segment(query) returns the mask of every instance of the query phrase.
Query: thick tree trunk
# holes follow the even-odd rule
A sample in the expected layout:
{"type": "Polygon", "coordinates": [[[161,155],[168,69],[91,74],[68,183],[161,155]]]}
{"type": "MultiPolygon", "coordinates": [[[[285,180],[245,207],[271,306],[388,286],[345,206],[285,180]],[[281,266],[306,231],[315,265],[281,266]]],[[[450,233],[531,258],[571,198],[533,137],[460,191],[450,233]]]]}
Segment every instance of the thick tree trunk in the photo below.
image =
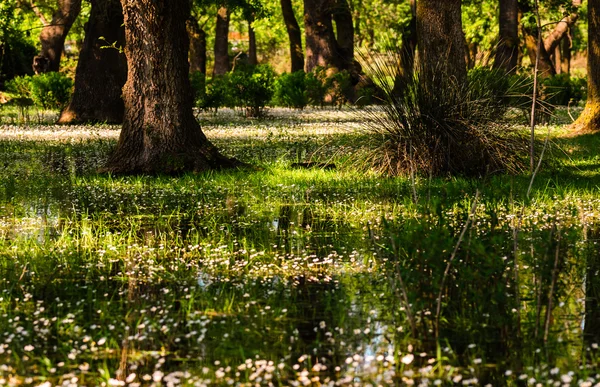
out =
{"type": "Polygon", "coordinates": [[[118,173],[177,173],[189,170],[197,171],[234,166],[238,163],[221,155],[203,134],[192,112],[193,101],[189,78],[188,52],[189,46],[185,23],[190,13],[188,0],[122,0],[127,44],[126,49],[128,76],[124,89],[125,115],[122,129],[115,153],[111,157],[103,171],[118,173]]]}
{"type": "Polygon", "coordinates": [[[588,96],[585,108],[581,115],[573,125],[573,130],[584,131],[598,131],[600,128],[600,0],[588,0],[588,49],[587,72],[588,96]]]}
{"type": "Polygon", "coordinates": [[[352,73],[354,58],[354,28],[352,14],[347,0],[335,0],[333,4],[332,14],[336,29],[336,48],[338,67],[341,70],[350,70],[352,73]]]}
{"type": "Polygon", "coordinates": [[[70,103],[61,113],[58,123],[62,124],[91,123],[95,122],[122,123],[124,110],[122,95],[122,89],[127,77],[127,64],[125,55],[118,50],[125,46],[125,32],[123,26],[123,14],[121,5],[119,0],[91,0],[91,12],[86,28],[86,34],[76,70],[75,87],[70,103]],[[115,44],[116,48],[107,48],[103,46],[115,44]]]}
{"type": "Polygon", "coordinates": [[[464,35],[462,29],[461,0],[417,0],[417,27],[418,51],[420,66],[420,79],[423,86],[428,90],[436,90],[450,82],[462,85],[466,83],[467,73],[465,60],[466,54],[464,35]]]}
{"type": "MultiPolygon", "coordinates": [[[[44,25],[40,34],[41,50],[38,56],[34,57],[33,68],[36,73],[59,71],[60,67],[60,62],[66,37],[81,9],[81,0],[57,0],[57,9],[53,15],[51,22],[48,24],[42,14],[38,10],[38,14],[44,25]]],[[[33,5],[34,9],[38,8],[33,5]]]]}
{"type": "Polygon", "coordinates": [[[306,46],[306,51],[305,72],[312,72],[317,66],[327,67],[339,67],[336,58],[335,36],[333,28],[331,11],[332,7],[331,0],[304,0],[304,15],[306,46]]]}
{"type": "Polygon", "coordinates": [[[248,63],[251,65],[258,65],[257,51],[256,40],[256,35],[252,23],[254,22],[254,18],[251,14],[248,20],[248,30],[249,40],[248,63]]]}
{"type": "Polygon", "coordinates": [[[291,0],[280,0],[280,4],[290,43],[291,68],[291,72],[294,72],[304,70],[304,54],[302,48],[302,42],[301,31],[293,10],[291,0]]]}
{"type": "Polygon", "coordinates": [[[199,26],[198,22],[194,17],[190,17],[186,22],[186,27],[190,41],[189,58],[190,68],[190,72],[201,72],[202,74],[206,74],[206,63],[207,55],[206,34],[204,30],[199,26]]]}
{"type": "Polygon", "coordinates": [[[229,12],[228,8],[221,6],[218,11],[217,16],[214,50],[215,61],[214,64],[213,75],[222,75],[228,72],[230,67],[229,66],[228,38],[229,28],[229,12]]]}
{"type": "Polygon", "coordinates": [[[496,53],[494,63],[494,68],[502,69],[508,73],[515,73],[517,66],[519,42],[518,30],[519,22],[519,17],[518,4],[517,0],[500,0],[499,23],[499,44],[496,53]]]}

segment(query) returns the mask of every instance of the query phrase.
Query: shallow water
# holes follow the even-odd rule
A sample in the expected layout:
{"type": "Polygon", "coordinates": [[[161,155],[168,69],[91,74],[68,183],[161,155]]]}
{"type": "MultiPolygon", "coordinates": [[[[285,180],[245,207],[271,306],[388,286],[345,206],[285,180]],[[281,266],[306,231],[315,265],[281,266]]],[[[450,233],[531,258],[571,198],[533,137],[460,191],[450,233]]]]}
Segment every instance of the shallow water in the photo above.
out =
{"type": "Polygon", "coordinates": [[[111,148],[104,142],[89,141],[65,147],[57,144],[22,142],[2,143],[0,209],[0,384],[5,385],[270,385],[523,384],[594,385],[600,382],[596,352],[600,334],[598,229],[596,225],[598,202],[559,197],[549,208],[528,208],[515,235],[520,211],[490,192],[480,203],[475,218],[459,244],[459,236],[469,216],[472,192],[453,193],[442,187],[431,203],[411,206],[407,183],[378,179],[362,182],[338,172],[321,172],[322,183],[309,171],[274,179],[266,172],[226,175],[186,176],[179,178],[114,178],[92,174],[111,148]],[[436,340],[436,307],[442,281],[442,307],[436,340]]]}

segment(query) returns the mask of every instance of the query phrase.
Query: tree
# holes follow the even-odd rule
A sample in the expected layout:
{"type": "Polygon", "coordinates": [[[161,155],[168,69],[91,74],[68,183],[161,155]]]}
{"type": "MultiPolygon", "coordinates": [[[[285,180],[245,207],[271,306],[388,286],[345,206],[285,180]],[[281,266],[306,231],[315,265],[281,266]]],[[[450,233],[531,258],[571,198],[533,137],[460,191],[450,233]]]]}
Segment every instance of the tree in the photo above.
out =
{"type": "Polygon", "coordinates": [[[300,28],[294,13],[291,0],[280,0],[280,4],[289,39],[290,45],[291,68],[291,72],[301,71],[304,70],[304,54],[302,48],[302,41],[300,28]]]}
{"type": "Polygon", "coordinates": [[[217,19],[215,35],[214,52],[214,58],[215,56],[214,64],[213,75],[222,75],[228,72],[230,68],[229,65],[228,36],[229,30],[230,12],[228,7],[224,4],[219,7],[217,14],[217,19]]]}
{"type": "Polygon", "coordinates": [[[588,46],[587,73],[588,95],[585,109],[577,120],[573,125],[573,129],[580,131],[598,131],[600,128],[600,0],[588,0],[588,46]]]}
{"type": "Polygon", "coordinates": [[[308,73],[318,66],[327,67],[334,67],[340,70],[352,70],[354,50],[354,27],[352,21],[352,17],[347,0],[304,0],[304,14],[306,45],[306,56],[305,69],[308,73]],[[335,32],[333,24],[334,20],[337,28],[335,32]]]}
{"type": "Polygon", "coordinates": [[[125,83],[127,75],[127,64],[124,54],[120,51],[125,44],[125,37],[122,8],[119,0],[91,0],[91,11],[89,19],[86,25],[86,32],[76,71],[74,91],[69,104],[61,113],[58,123],[69,124],[93,122],[122,123],[124,108],[122,97],[122,88],[125,83]]]}
{"type": "Polygon", "coordinates": [[[190,17],[186,22],[186,26],[190,43],[189,56],[190,68],[190,72],[201,72],[202,74],[206,74],[206,62],[207,58],[206,49],[207,45],[206,40],[206,33],[200,26],[197,19],[191,15],[190,17]]]}
{"type": "Polygon", "coordinates": [[[123,90],[125,109],[124,121],[117,148],[102,171],[117,173],[177,173],[190,170],[198,171],[237,166],[241,163],[221,155],[215,146],[210,143],[201,130],[192,112],[193,102],[189,77],[188,52],[189,44],[185,23],[190,14],[189,0],[121,0],[123,8],[126,39],[127,43],[125,50],[128,68],[128,78],[123,90]]]}
{"type": "Polygon", "coordinates": [[[31,7],[43,24],[43,27],[40,34],[41,50],[38,56],[34,57],[33,68],[36,73],[59,71],[60,67],[60,62],[66,37],[81,9],[81,0],[57,0],[57,7],[49,23],[45,16],[33,2],[31,2],[31,7]]]}
{"type": "Polygon", "coordinates": [[[519,19],[518,0],[500,0],[499,9],[499,41],[495,57],[494,68],[500,68],[509,73],[514,73],[517,67],[519,44],[519,19]]]}
{"type": "Polygon", "coordinates": [[[461,0],[417,0],[417,28],[418,52],[420,63],[420,73],[419,78],[426,89],[432,91],[439,87],[444,87],[448,81],[460,85],[466,84],[467,73],[466,64],[466,53],[462,28],[461,7],[461,0]]]}

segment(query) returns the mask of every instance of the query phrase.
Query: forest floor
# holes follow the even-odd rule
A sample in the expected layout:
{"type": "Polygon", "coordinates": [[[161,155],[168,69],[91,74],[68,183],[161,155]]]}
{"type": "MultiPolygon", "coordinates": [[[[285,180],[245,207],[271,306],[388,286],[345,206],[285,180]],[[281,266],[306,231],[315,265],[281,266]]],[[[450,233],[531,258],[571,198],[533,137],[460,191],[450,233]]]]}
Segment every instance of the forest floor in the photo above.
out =
{"type": "Polygon", "coordinates": [[[228,110],[197,115],[208,138],[229,155],[263,168],[257,171],[230,171],[170,176],[117,177],[96,174],[118,139],[119,127],[62,127],[45,124],[50,116],[39,113],[33,124],[11,125],[9,115],[0,131],[0,385],[207,385],[212,384],[283,385],[508,384],[599,384],[600,309],[598,302],[600,219],[600,135],[568,136],[566,110],[537,130],[540,144],[549,132],[551,147],[527,197],[531,174],[490,176],[484,179],[384,177],[370,170],[367,162],[375,138],[362,128],[360,113],[343,110],[272,110],[265,120],[247,120],[228,110]],[[292,163],[323,162],[335,168],[293,168],[292,163]]]}

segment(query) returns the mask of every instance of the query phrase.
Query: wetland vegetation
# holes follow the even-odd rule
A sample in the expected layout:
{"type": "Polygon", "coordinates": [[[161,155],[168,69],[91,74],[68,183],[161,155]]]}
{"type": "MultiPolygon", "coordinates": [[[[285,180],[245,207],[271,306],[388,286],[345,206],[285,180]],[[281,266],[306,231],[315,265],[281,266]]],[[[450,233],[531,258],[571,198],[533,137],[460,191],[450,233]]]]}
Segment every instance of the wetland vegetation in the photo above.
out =
{"type": "Polygon", "coordinates": [[[348,110],[308,110],[302,113],[274,109],[269,119],[249,121],[226,112],[200,115],[206,135],[228,155],[261,167],[257,170],[192,173],[171,177],[97,175],[96,170],[107,159],[119,132],[113,127],[3,126],[0,141],[1,188],[0,223],[0,382],[13,385],[125,385],[284,384],[295,385],[494,384],[597,384],[597,371],[597,350],[600,331],[597,301],[599,260],[598,138],[593,135],[568,136],[560,117],[549,128],[554,146],[548,161],[552,166],[541,171],[528,198],[529,175],[491,176],[484,180],[416,177],[381,177],[354,161],[369,134],[359,129],[360,117],[348,110]],[[336,170],[291,168],[298,160],[336,164],[336,170]]]}

